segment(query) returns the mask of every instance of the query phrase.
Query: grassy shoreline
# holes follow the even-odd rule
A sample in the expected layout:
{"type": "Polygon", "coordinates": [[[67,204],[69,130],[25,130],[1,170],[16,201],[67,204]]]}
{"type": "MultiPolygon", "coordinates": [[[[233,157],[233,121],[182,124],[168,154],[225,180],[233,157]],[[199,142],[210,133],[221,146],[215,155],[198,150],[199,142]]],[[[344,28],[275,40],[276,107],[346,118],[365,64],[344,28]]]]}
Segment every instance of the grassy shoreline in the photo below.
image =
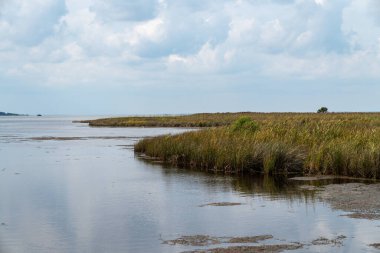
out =
{"type": "Polygon", "coordinates": [[[142,140],[135,144],[135,152],[143,154],[182,167],[190,167],[210,171],[215,171],[227,173],[245,173],[258,172],[266,174],[289,173],[308,175],[331,175],[378,179],[380,178],[380,113],[330,113],[326,114],[308,113],[258,113],[242,112],[240,113],[206,113],[177,116],[131,117],[113,118],[83,121],[94,127],[197,127],[201,130],[175,135],[159,136],[142,140]]]}
{"type": "Polygon", "coordinates": [[[265,174],[294,173],[308,175],[334,175],[376,179],[380,178],[380,113],[341,113],[339,114],[244,114],[245,122],[235,121],[220,127],[213,127],[177,135],[160,136],[142,140],[135,145],[135,151],[181,167],[191,167],[209,171],[218,171],[226,173],[241,173],[260,172],[265,174]]]}
{"type": "Polygon", "coordinates": [[[82,123],[87,123],[91,126],[98,127],[183,127],[187,128],[196,127],[210,127],[225,126],[230,124],[234,121],[243,116],[252,115],[256,113],[242,112],[240,113],[203,113],[187,115],[176,115],[154,116],[140,116],[124,117],[108,118],[84,121],[79,121],[82,123]]]}
{"type": "Polygon", "coordinates": [[[244,112],[239,112],[235,113],[202,113],[187,115],[176,115],[154,116],[137,116],[125,117],[105,118],[93,120],[74,121],[81,123],[87,123],[91,126],[96,127],[185,127],[183,128],[192,127],[213,127],[226,126],[230,125],[241,117],[249,117],[258,122],[278,120],[303,120],[301,119],[317,120],[322,118],[329,120],[332,118],[340,118],[344,119],[348,117],[361,116],[379,116],[380,113],[331,113],[327,114],[305,113],[266,113],[244,112]]]}

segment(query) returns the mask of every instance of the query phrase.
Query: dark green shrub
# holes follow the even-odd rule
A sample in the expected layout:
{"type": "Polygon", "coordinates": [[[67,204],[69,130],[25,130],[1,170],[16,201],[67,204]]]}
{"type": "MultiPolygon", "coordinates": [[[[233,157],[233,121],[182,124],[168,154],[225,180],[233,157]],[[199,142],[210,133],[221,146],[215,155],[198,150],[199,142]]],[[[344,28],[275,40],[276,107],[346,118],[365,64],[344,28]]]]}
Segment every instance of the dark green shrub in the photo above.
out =
{"type": "Polygon", "coordinates": [[[318,109],[317,113],[327,113],[328,112],[328,108],[326,107],[320,107],[322,108],[318,109]]]}
{"type": "Polygon", "coordinates": [[[258,123],[253,120],[249,117],[241,117],[241,118],[234,122],[231,127],[232,131],[245,131],[254,132],[258,130],[259,128],[259,127],[258,123]]]}

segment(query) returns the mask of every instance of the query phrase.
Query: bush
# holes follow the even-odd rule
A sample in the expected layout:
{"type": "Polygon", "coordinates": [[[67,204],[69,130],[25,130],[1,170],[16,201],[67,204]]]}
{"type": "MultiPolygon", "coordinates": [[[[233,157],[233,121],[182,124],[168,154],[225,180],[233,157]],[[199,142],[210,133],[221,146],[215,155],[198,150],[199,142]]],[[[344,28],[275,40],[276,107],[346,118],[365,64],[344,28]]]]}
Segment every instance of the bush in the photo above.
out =
{"type": "Polygon", "coordinates": [[[327,113],[328,112],[328,108],[326,107],[320,107],[322,108],[318,109],[317,113],[327,113]]]}
{"type": "Polygon", "coordinates": [[[236,121],[232,124],[232,131],[245,131],[254,132],[258,130],[259,128],[259,127],[258,123],[257,123],[249,117],[242,117],[236,121]]]}

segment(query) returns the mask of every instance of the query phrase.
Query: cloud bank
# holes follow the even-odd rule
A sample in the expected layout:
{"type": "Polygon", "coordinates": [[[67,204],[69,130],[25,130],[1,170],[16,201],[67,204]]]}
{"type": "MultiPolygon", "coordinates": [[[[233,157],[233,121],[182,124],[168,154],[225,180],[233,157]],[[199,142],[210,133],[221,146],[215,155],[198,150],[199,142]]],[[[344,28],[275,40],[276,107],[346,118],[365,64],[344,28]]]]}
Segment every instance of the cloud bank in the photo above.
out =
{"type": "Polygon", "coordinates": [[[248,83],[252,80],[269,78],[302,80],[366,78],[378,79],[380,75],[380,6],[377,0],[227,0],[216,1],[134,0],[129,1],[115,0],[27,0],[1,0],[0,5],[0,78],[2,82],[53,87],[98,86],[190,85],[196,83],[205,84],[212,80],[222,83],[248,83]]]}

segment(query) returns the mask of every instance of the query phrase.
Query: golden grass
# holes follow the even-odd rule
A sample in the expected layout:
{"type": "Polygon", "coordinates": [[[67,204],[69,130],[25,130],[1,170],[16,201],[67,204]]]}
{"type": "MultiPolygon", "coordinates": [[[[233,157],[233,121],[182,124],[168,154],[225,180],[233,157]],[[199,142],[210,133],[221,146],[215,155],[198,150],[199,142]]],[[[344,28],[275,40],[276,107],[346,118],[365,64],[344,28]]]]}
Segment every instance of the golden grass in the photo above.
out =
{"type": "Polygon", "coordinates": [[[235,114],[199,114],[186,116],[177,117],[165,120],[172,123],[176,122],[181,126],[195,126],[201,122],[206,125],[219,126],[177,135],[167,135],[142,140],[135,145],[135,151],[184,167],[189,166],[212,171],[220,171],[228,173],[261,172],[267,174],[285,173],[320,174],[337,175],[370,178],[380,178],[380,114],[372,113],[311,114],[276,113],[270,114],[248,113],[237,113],[235,114]],[[251,118],[251,122],[247,119],[236,122],[242,116],[251,118]]]}
{"type": "Polygon", "coordinates": [[[267,114],[247,112],[241,112],[237,113],[203,113],[187,115],[163,116],[158,116],[146,117],[142,116],[130,117],[106,118],[93,120],[81,121],[83,123],[89,123],[90,126],[100,127],[104,126],[105,127],[210,127],[225,126],[229,125],[238,119],[245,116],[254,117],[258,119],[265,118],[269,115],[274,117],[281,114],[267,114]]]}

